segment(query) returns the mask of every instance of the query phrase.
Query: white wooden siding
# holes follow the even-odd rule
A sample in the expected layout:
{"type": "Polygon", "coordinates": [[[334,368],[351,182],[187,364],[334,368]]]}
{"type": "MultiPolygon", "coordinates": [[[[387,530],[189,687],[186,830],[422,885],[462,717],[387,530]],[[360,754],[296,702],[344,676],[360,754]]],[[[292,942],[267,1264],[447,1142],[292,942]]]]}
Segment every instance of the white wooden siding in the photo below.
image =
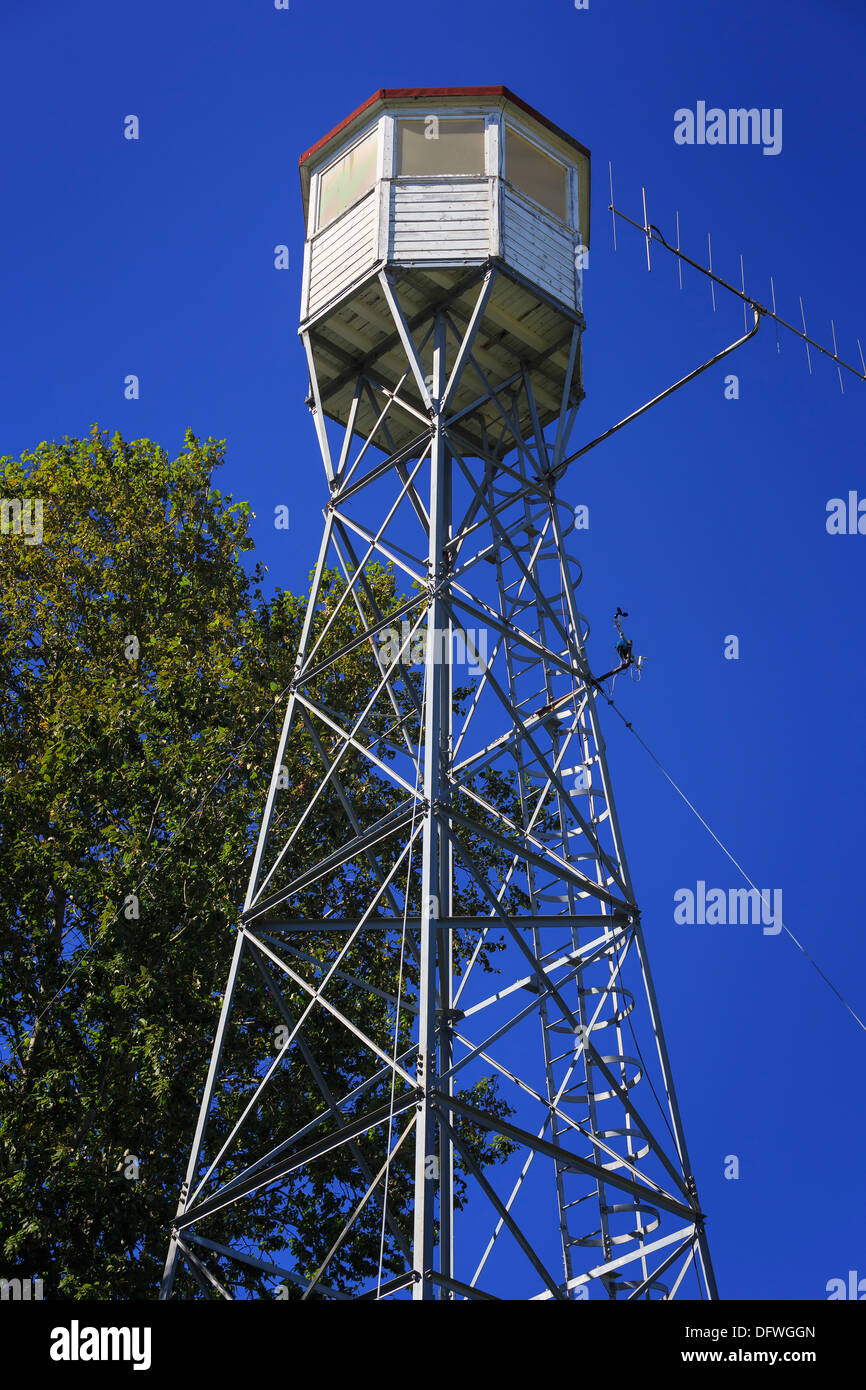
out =
{"type": "Polygon", "coordinates": [[[497,253],[497,237],[491,233],[494,217],[501,230],[500,256],[509,266],[567,306],[581,308],[574,252],[581,239],[509,187],[504,181],[481,178],[462,180],[384,180],[353,207],[313,237],[307,247],[309,266],[304,318],[318,313],[348,288],[363,278],[383,258],[395,262],[444,262],[481,261],[497,253]],[[388,199],[390,205],[387,251],[382,222],[388,199]]]}
{"type": "Polygon", "coordinates": [[[377,191],[375,187],[356,205],[315,236],[310,244],[310,274],[307,316],[314,314],[372,268],[377,258],[376,234],[377,218],[377,191]]]}
{"type": "Polygon", "coordinates": [[[507,186],[502,186],[502,204],[503,259],[518,272],[570,307],[576,307],[575,236],[556,222],[546,217],[507,186]]]}
{"type": "Polygon", "coordinates": [[[490,186],[486,178],[439,182],[399,180],[392,184],[391,236],[389,258],[395,261],[485,259],[490,253],[490,186]]]}

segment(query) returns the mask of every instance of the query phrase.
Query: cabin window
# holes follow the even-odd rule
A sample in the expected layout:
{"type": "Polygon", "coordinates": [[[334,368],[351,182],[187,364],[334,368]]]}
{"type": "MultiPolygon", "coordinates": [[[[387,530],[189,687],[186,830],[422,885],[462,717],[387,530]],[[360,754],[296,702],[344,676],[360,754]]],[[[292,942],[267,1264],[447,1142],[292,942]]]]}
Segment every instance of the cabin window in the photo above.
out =
{"type": "Polygon", "coordinates": [[[374,186],[376,176],[378,143],[376,130],[374,130],[321,173],[319,184],[319,204],[318,227],[322,226],[331,221],[374,186]]]}
{"type": "Polygon", "coordinates": [[[506,177],[513,186],[525,193],[563,221],[568,221],[567,170],[565,166],[549,156],[514,130],[506,127],[506,177]]]}
{"type": "Polygon", "coordinates": [[[483,175],[485,171],[484,119],[440,118],[434,114],[418,120],[404,119],[397,120],[396,145],[396,171],[398,175],[483,175]]]}

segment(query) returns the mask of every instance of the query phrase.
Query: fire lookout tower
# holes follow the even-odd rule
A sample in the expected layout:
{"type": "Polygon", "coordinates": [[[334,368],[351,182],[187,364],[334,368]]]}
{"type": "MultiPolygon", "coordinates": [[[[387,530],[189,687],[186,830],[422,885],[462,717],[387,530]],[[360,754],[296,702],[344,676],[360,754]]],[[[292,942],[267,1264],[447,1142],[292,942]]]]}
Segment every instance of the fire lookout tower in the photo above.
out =
{"type": "Polygon", "coordinates": [[[716,1298],[712,1267],[613,795],[596,702],[601,684],[588,665],[573,514],[556,492],[582,396],[583,271],[589,243],[590,152],[503,87],[379,91],[300,159],[306,230],[300,333],[309,364],[311,408],[328,487],[324,529],[190,1161],[172,1234],[163,1297],[182,1266],[187,1284],[234,1295],[253,1274],[279,1281],[290,1297],[458,1299],[716,1298]],[[310,780],[287,787],[283,767],[291,739],[309,752],[310,780]],[[251,1250],[244,1212],[275,1211],[273,1238],[251,1250]],[[322,1238],[298,1237],[293,1217],[317,1193],[322,1238]],[[236,1021],[244,1014],[248,1084],[237,1104],[236,1021]],[[312,833],[329,816],[343,828],[339,848],[312,833]],[[254,996],[261,1002],[259,1052],[249,1045],[254,996]],[[366,686],[345,679],[346,662],[365,660],[366,686]],[[381,566],[398,585],[383,608],[381,566]]]}

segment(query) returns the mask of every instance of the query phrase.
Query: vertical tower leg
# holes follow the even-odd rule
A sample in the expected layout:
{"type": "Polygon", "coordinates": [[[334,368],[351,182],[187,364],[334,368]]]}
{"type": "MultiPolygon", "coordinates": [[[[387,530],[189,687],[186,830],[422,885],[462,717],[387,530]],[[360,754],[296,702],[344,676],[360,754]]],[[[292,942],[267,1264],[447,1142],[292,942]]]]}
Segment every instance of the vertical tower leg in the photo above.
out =
{"type": "Polygon", "coordinates": [[[442,651],[443,609],[441,595],[446,528],[445,507],[445,480],[447,454],[441,408],[445,384],[445,322],[440,318],[436,320],[432,393],[436,411],[431,442],[427,622],[424,689],[423,795],[424,813],[422,850],[418,1076],[420,1091],[416,1132],[414,1246],[415,1272],[421,1276],[414,1288],[415,1300],[433,1298],[435,1194],[437,1190],[438,1126],[432,1093],[438,1069],[437,1028],[437,996],[441,874],[442,712],[443,664],[451,655],[442,651]]]}

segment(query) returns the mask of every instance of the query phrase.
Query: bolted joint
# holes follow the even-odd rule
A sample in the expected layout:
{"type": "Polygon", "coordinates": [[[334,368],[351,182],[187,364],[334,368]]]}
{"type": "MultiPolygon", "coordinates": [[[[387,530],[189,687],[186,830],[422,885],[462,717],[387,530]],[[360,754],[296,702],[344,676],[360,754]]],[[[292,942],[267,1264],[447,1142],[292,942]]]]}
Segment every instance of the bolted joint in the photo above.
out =
{"type": "Polygon", "coordinates": [[[458,1008],[436,1009],[436,1017],[442,1022],[452,1024],[465,1018],[465,1012],[458,1008]]]}

